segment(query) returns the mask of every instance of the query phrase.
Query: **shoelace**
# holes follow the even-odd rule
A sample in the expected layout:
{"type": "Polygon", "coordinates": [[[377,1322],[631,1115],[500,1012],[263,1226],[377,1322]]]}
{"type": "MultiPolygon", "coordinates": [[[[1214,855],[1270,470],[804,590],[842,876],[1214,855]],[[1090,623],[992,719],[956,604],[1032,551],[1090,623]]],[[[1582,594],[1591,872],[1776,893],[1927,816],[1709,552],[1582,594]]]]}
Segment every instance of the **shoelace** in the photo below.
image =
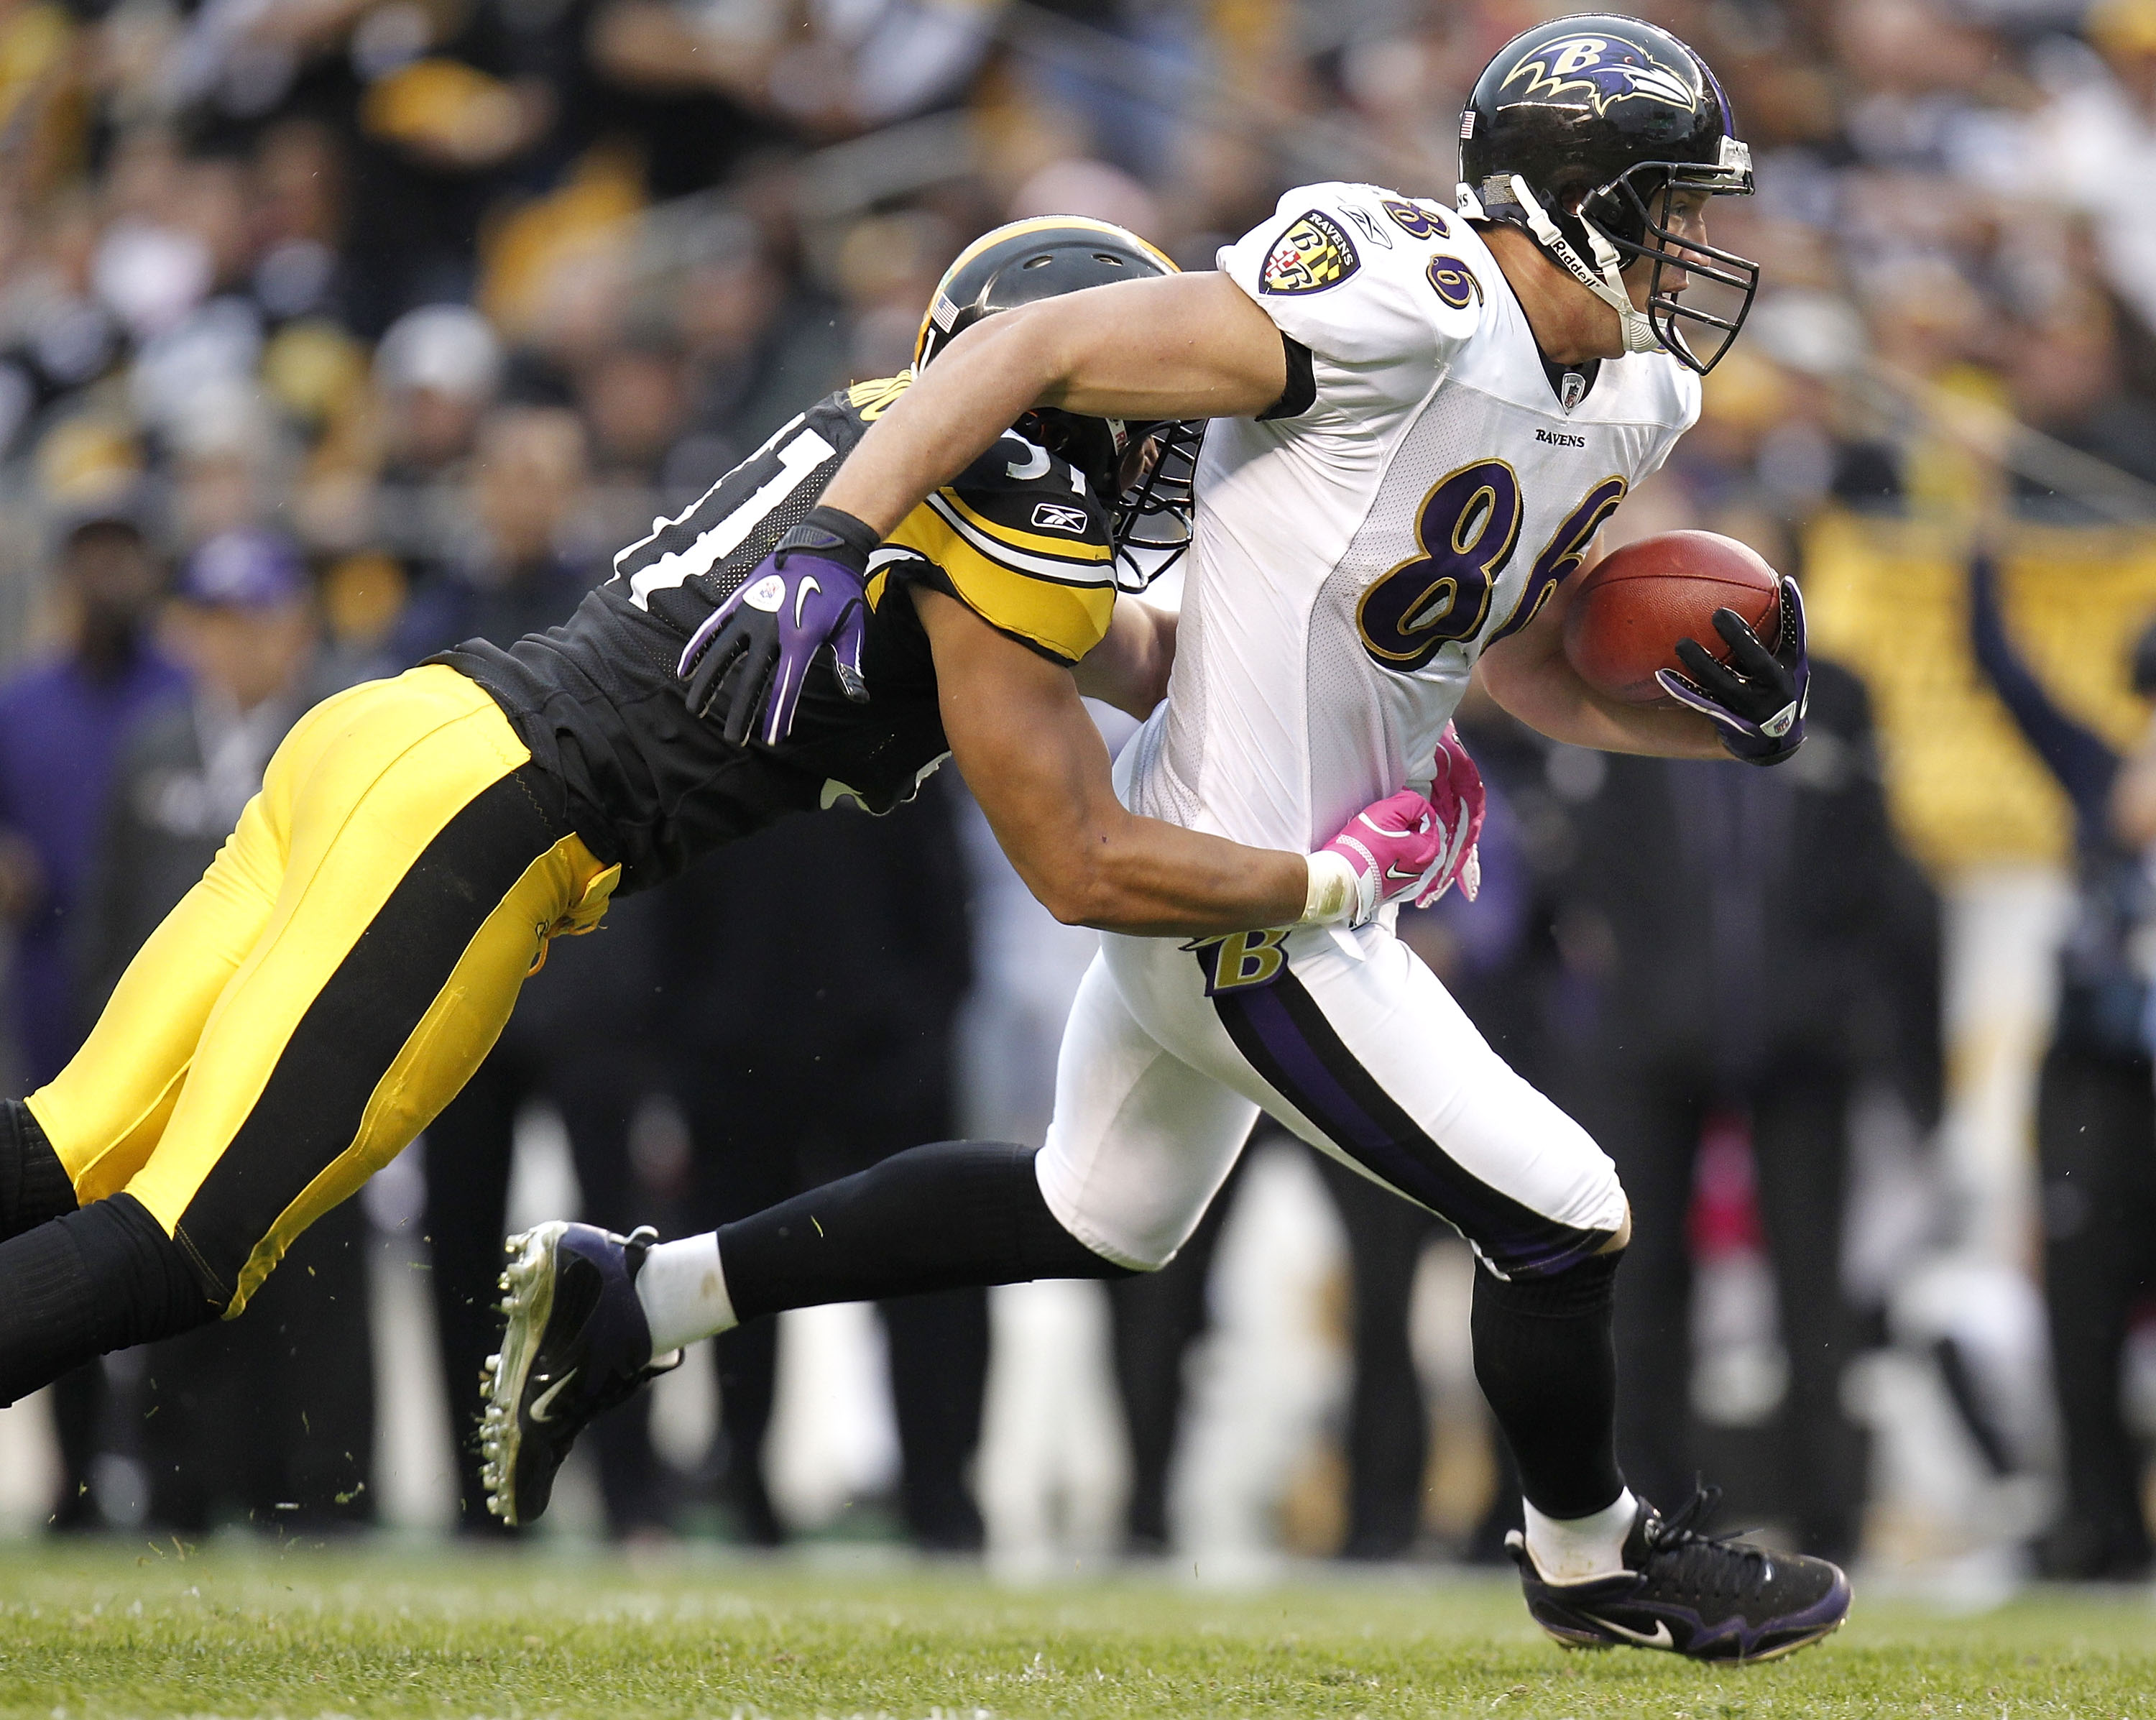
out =
{"type": "Polygon", "coordinates": [[[1753,1561],[1763,1565],[1770,1557],[1766,1550],[1729,1535],[1709,1536],[1701,1527],[1712,1516],[1722,1497],[1719,1486],[1698,1486],[1691,1499],[1672,1514],[1651,1517],[1645,1534],[1650,1556],[1668,1556],[1681,1561],[1686,1575],[1717,1596],[1739,1594],[1753,1561]]]}

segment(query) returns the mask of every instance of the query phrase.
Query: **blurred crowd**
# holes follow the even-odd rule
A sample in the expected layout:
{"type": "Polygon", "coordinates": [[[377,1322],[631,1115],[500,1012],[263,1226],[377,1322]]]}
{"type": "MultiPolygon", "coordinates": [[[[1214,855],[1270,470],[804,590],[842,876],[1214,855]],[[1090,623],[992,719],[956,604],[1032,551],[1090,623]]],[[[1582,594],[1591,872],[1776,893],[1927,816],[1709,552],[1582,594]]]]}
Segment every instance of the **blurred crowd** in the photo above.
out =
{"type": "MultiPolygon", "coordinates": [[[[1816,1551],[2122,1578],[2148,1569],[2147,1457],[2156,1421],[2156,1117],[2149,1056],[2152,649],[2134,656],[2156,588],[2156,0],[1682,0],[1641,6],[1715,65],[1759,166],[1757,198],[1715,207],[1715,242],[1763,263],[1762,297],[1667,472],[1628,503],[1616,534],[1703,525],[1748,540],[1804,583],[1820,660],[1809,747],[1775,773],[1603,757],[1546,744],[1485,708],[1462,716],[1494,789],[1483,900],[1423,916],[1407,932],[1508,1057],[1578,1113],[1624,1171],[1638,1227],[1620,1293],[1627,1470],[1650,1497],[1675,1501],[1704,1465],[1751,1514],[1816,1551]]],[[[901,369],[935,279],[966,240],[1003,219],[1061,211],[1117,220],[1197,268],[1298,182],[1356,177],[1449,201],[1460,100],[1496,47],[1558,6],[1484,0],[0,0],[0,912],[8,925],[13,1091],[64,1063],[126,958],[213,854],[287,725],[314,699],[475,634],[506,641],[562,618],[610,560],[829,388],[901,369]]],[[[426,1137],[418,1222],[450,1410],[469,1411],[521,1127],[537,1104],[562,1121],[588,1218],[701,1229],[903,1146],[969,1129],[1038,1138],[1060,1009],[1085,950],[1024,901],[957,791],[879,823],[839,814],[771,832],[556,954],[480,1076],[426,1137]],[[816,878],[818,911],[779,922],[762,909],[773,877],[816,878]]],[[[1268,1384],[1264,1419],[1304,1404],[1266,1469],[1275,1539],[1358,1558],[1494,1552],[1510,1496],[1443,1318],[1456,1242],[1329,1164],[1299,1183],[1246,1175],[1174,1267],[1094,1297],[1124,1446],[1122,1541],[1166,1548],[1191,1346],[1224,1319],[1238,1215],[1292,1186],[1332,1250],[1308,1299],[1331,1384],[1268,1384]]],[[[372,1522],[371,1239],[357,1204],[311,1233],[243,1322],[63,1381],[49,1399],[64,1476],[55,1524],[372,1522]]],[[[961,1292],[881,1310],[900,1465],[894,1522],[924,1547],[978,1548],[989,1477],[976,1458],[990,1374],[1045,1379],[1009,1340],[1020,1305],[961,1292]]],[[[686,1475],[636,1411],[598,1441],[607,1522],[622,1534],[680,1530],[688,1500],[754,1544],[789,1533],[765,1482],[779,1343],[768,1327],[718,1343],[716,1434],[686,1475]]],[[[461,1452],[459,1522],[491,1533],[461,1452]]]]}

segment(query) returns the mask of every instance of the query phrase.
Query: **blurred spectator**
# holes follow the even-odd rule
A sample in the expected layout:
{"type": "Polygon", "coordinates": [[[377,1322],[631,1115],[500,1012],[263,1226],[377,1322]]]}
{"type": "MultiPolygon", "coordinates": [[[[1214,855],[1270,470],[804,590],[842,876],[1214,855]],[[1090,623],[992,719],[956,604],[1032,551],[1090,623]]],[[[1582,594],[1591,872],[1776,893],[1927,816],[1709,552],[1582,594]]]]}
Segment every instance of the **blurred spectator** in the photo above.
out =
{"type": "Polygon", "coordinates": [[[2143,207],[2156,192],[2156,6],[2148,0],[2096,0],[2083,25],[2094,54],[2065,41],[2055,43],[2045,66],[2051,98],[2035,121],[2037,149],[2030,163],[2031,185],[2061,193],[2088,218],[2105,279],[2147,326],[2156,327],[2156,242],[2140,223],[2118,219],[2119,208],[2143,207]]]}
{"type": "Polygon", "coordinates": [[[499,341],[487,320],[466,306],[443,305],[413,311],[392,327],[375,351],[373,378],[382,411],[383,451],[377,526],[386,546],[421,562],[444,559],[458,537],[464,512],[463,482],[479,427],[499,388],[504,362],[499,341]]]}
{"type": "MultiPolygon", "coordinates": [[[[632,899],[610,914],[602,936],[565,942],[526,987],[501,1041],[426,1133],[427,1235],[433,1250],[432,1288],[453,1421],[459,1434],[460,1526],[468,1533],[492,1533],[471,1438],[480,1407],[479,1367],[496,1344],[495,1290],[518,1113],[534,1101],[554,1105],[567,1131],[588,1220],[625,1231],[641,1219],[628,1154],[630,1123],[654,1080],[647,1046],[656,959],[650,904],[632,899]]],[[[588,478],[584,425],[572,412],[557,407],[500,407],[468,427],[462,414],[475,394],[469,372],[459,388],[424,403],[427,446],[444,452],[471,440],[469,487],[449,490],[460,511],[448,561],[418,585],[401,619],[391,655],[407,663],[469,638],[505,645],[566,619],[601,570],[590,549],[574,542],[588,478]]],[[[644,1403],[603,1425],[598,1438],[609,1527],[624,1535],[664,1522],[644,1403]]],[[[468,362],[480,356],[470,344],[456,350],[468,362]]]]}
{"type": "Polygon", "coordinates": [[[1185,1406],[1185,1364],[1194,1346],[1211,1325],[1209,1292],[1213,1262],[1250,1151],[1248,1146],[1175,1259],[1160,1270],[1108,1282],[1113,1363],[1129,1456],[1129,1475],[1124,1506],[1124,1553],[1153,1558],[1173,1550],[1168,1487],[1185,1406]]]}
{"type": "MultiPolygon", "coordinates": [[[[148,1470],[147,1521],[161,1528],[199,1533],[228,1514],[291,1533],[371,1522],[374,1395],[372,1368],[352,1363],[371,1351],[364,1212],[339,1209],[301,1237],[243,1322],[218,1323],[151,1348],[122,1397],[140,1435],[113,1430],[148,1470]]],[[[269,532],[239,530],[210,539],[182,567],[171,631],[175,650],[189,671],[190,696],[146,713],[127,731],[115,768],[95,881],[82,914],[83,1019],[92,1019],[139,946],[201,877],[260,783],[270,757],[312,695],[316,634],[306,571],[291,542],[269,532]]]]}
{"type": "MultiPolygon", "coordinates": [[[[2039,1076],[2036,1124],[2051,1358],[2065,1443],[2065,1509],[2037,1547],[2039,1569],[2055,1578],[2132,1581],[2148,1574],[2153,1553],[2142,1498],[2143,1455],[2126,1424],[2122,1394],[2124,1358],[2135,1307],[2156,1278],[2156,1087],[2152,1087],[2150,986],[2137,945],[2156,916],[2145,860],[2156,835],[2156,804],[2148,752],[2124,762],[2104,740],[2053,702],[2015,647],[1999,603],[1996,569],[1987,554],[1972,563],[1970,606],[1975,660],[2025,737],[2065,791],[2075,814],[2077,892],[2075,919],[2061,949],[2057,1023],[2039,1076]]],[[[2136,691],[2146,699],[2156,688],[2148,635],[2136,659],[2136,691]]]]}
{"type": "MultiPolygon", "coordinates": [[[[78,1013],[71,955],[85,896],[91,885],[116,752],[131,724],[152,708],[184,696],[182,674],[148,642],[148,627],[164,572],[132,517],[108,513],[80,521],[64,534],[53,572],[64,644],[55,658],[26,670],[0,688],[0,908],[17,932],[8,998],[24,1092],[52,1080],[79,1045],[89,1018],[78,1013]]],[[[102,1369],[95,1364],[64,1379],[54,1389],[64,1477],[56,1524],[64,1528],[94,1524],[98,1517],[90,1468],[100,1414],[102,1369]]]]}
{"type": "Polygon", "coordinates": [[[164,570],[132,518],[114,515],[85,519],[64,533],[54,572],[64,646],[54,659],[24,670],[0,689],[0,906],[17,927],[17,947],[8,992],[27,1082],[39,1086],[56,1074],[78,1045],[85,1020],[74,1009],[69,943],[96,865],[100,830],[119,745],[133,722],[151,708],[185,696],[182,673],[149,641],[149,624],[162,593],[164,570]]]}
{"type": "MultiPolygon", "coordinates": [[[[475,1433],[483,1403],[479,1370],[500,1343],[496,1290],[519,1117],[536,1103],[552,1106],[568,1137],[585,1220],[624,1233],[654,1215],[632,1168],[631,1124],[663,1075],[658,1050],[670,1035],[656,990],[662,935],[656,897],[633,897],[615,906],[598,934],[557,941],[542,970],[527,980],[502,1038],[424,1135],[425,1234],[447,1400],[457,1441],[459,1529],[467,1535],[507,1533],[486,1511],[475,1433]]],[[[649,1434],[649,1394],[602,1422],[593,1431],[608,1530],[619,1538],[665,1527],[672,1515],[649,1434]]]]}
{"type": "MultiPolygon", "coordinates": [[[[2134,397],[2126,388],[2116,314],[2105,299],[2085,289],[2067,292],[2013,343],[2008,374],[2015,408],[2020,422],[2143,482],[2156,483],[2156,403],[2134,397]]],[[[2015,485],[2020,507],[2038,517],[2070,523],[2099,524],[2106,515],[2023,475],[2015,485]]]]}
{"type": "Polygon", "coordinates": [[[686,270],[679,290],[677,316],[686,346],[690,434],[674,453],[664,475],[668,493],[692,498],[745,458],[791,417],[802,400],[817,398],[849,377],[845,342],[834,303],[811,281],[791,282],[749,220],[731,216],[701,237],[700,258],[686,270]]]}
{"type": "MultiPolygon", "coordinates": [[[[932,780],[916,801],[880,819],[840,810],[814,822],[790,819],[711,857],[667,891],[668,1045],[692,1144],[692,1181],[679,1232],[712,1228],[911,1147],[953,1136],[952,1048],[956,1016],[970,978],[964,871],[944,789],[932,780]],[[814,904],[808,912],[773,913],[780,900],[814,904]]],[[[973,1288],[880,1303],[901,1456],[901,1521],[916,1544],[937,1552],[978,1553],[983,1532],[968,1472],[979,1436],[988,1343],[987,1291],[973,1288]]],[[[742,1539],[776,1545],[785,1535],[763,1484],[762,1450],[773,1406],[778,1322],[762,1320],[715,1339],[726,1446],[722,1494],[742,1539]]]]}
{"type": "Polygon", "coordinates": [[[1865,1472],[1862,1437],[1844,1414],[1840,1383],[1858,1336],[1840,1282],[1851,1089],[1867,1071],[1929,1085],[1938,1002],[1920,977],[1937,971],[1931,896],[1894,844],[1878,780],[1868,700],[1854,675],[1814,658],[1810,740],[1789,768],[1763,772],[1718,764],[1578,754],[1577,864],[1560,922],[1568,952],[1594,988],[1594,1021],[1581,1051],[1568,1106],[1616,1163],[1630,1201],[1635,1230],[1617,1292],[1620,1458],[1630,1482],[1651,1501],[1685,1497],[1697,1472],[1684,1407],[1692,1402],[1692,1275],[1688,1225],[1702,1136],[1717,1114],[1746,1118],[1788,1368],[1776,1469],[1780,1507],[1805,1550],[1845,1559],[1858,1547],[1865,1472]]]}
{"type": "Polygon", "coordinates": [[[307,703],[316,636],[305,567],[290,541],[263,531],[234,531],[212,538],[183,565],[167,629],[168,642],[187,671],[187,691],[132,721],[121,741],[77,937],[83,987],[80,1019],[93,1020],[137,949],[202,875],[261,783],[270,757],[307,703]]]}
{"type": "Polygon", "coordinates": [[[470,484],[452,492],[459,514],[440,547],[444,559],[422,578],[401,619],[396,654],[408,663],[466,638],[485,638],[506,647],[526,632],[542,631],[566,619],[603,570],[593,543],[578,541],[588,474],[583,424],[574,413],[558,407],[505,407],[487,416],[478,427],[470,484]]]}
{"type": "Polygon", "coordinates": [[[477,280],[480,223],[493,205],[527,175],[526,183],[545,186],[575,143],[583,89],[576,40],[589,14],[583,5],[522,8],[476,0],[434,10],[381,6],[365,11],[350,36],[349,57],[360,84],[354,113],[348,290],[353,325],[365,334],[377,334],[412,307],[470,299],[477,280]]]}
{"type": "Polygon", "coordinates": [[[589,40],[594,69],[603,81],[610,126],[636,141],[654,195],[674,198],[724,181],[743,155],[783,138],[786,128],[769,111],[765,89],[787,28],[784,8],[757,0],[716,7],[680,4],[678,0],[604,0],[593,16],[589,40]]]}

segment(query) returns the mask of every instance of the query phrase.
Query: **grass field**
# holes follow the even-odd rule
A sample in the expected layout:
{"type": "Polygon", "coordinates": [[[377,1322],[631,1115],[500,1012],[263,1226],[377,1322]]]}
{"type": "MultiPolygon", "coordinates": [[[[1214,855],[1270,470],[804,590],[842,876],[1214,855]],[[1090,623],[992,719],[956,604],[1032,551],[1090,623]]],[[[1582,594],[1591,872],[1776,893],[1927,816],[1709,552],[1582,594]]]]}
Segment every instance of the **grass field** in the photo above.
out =
{"type": "Polygon", "coordinates": [[[2042,1715],[2156,1717],[2156,1606],[2148,1596],[2035,1595],[1977,1618],[1947,1619],[1907,1603],[1860,1601],[1855,1621],[1831,1641],[1781,1663],[1716,1671],[1648,1653],[1564,1654],[1528,1625],[1512,1584],[1492,1579],[1312,1579],[1251,1594],[1219,1594],[1149,1577],[1013,1590],[968,1574],[742,1562],[679,1563],[644,1569],[603,1558],[414,1555],[372,1548],[288,1553],[106,1548],[0,1547],[0,1712],[53,1720],[139,1715],[351,1716],[891,1716],[893,1720],[977,1720],[977,1717],[1194,1715],[1658,1717],[2042,1715]]]}

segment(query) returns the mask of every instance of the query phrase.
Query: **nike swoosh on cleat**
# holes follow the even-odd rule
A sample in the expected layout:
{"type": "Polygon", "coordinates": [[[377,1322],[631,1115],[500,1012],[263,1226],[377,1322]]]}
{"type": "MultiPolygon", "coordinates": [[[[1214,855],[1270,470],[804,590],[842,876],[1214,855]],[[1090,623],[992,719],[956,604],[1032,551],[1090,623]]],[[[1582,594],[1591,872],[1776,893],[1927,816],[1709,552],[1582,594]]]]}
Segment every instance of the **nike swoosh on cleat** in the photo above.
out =
{"type": "Polygon", "coordinates": [[[820,584],[812,574],[803,578],[796,593],[794,624],[798,629],[801,624],[801,619],[807,597],[813,592],[820,592],[820,584]]]}
{"type": "Polygon", "coordinates": [[[1579,1615],[1590,1623],[1642,1646],[1662,1649],[1674,1649],[1674,1640],[1666,1620],[1657,1620],[1654,1634],[1640,1632],[1599,1616],[1584,1612],[1579,1615]]]}
{"type": "Polygon", "coordinates": [[[544,1424],[551,1420],[548,1410],[553,1400],[575,1378],[579,1369],[572,1368],[532,1402],[528,1411],[531,1421],[544,1424]]]}

